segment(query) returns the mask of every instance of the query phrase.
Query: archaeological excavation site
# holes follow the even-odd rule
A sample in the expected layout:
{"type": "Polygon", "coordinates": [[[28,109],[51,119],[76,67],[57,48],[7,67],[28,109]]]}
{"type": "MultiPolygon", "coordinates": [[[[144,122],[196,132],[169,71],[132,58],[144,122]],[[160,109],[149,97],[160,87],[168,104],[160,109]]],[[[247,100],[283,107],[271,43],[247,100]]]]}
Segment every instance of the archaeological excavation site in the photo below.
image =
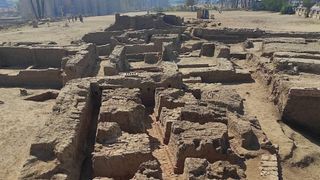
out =
{"type": "Polygon", "coordinates": [[[5,114],[4,118],[12,119],[28,128],[16,135],[10,133],[17,131],[21,125],[1,133],[1,138],[8,138],[4,143],[12,144],[12,148],[3,150],[0,160],[4,162],[13,156],[21,157],[12,164],[7,163],[1,166],[1,174],[6,174],[3,180],[8,179],[93,180],[125,180],[129,179],[142,180],[165,180],[246,179],[250,180],[319,179],[320,159],[320,32],[290,32],[243,28],[219,27],[220,23],[215,20],[208,19],[184,18],[179,16],[160,13],[134,16],[114,14],[114,23],[99,31],[83,34],[82,38],[65,46],[54,42],[0,42],[0,102],[1,113],[5,114]]]}

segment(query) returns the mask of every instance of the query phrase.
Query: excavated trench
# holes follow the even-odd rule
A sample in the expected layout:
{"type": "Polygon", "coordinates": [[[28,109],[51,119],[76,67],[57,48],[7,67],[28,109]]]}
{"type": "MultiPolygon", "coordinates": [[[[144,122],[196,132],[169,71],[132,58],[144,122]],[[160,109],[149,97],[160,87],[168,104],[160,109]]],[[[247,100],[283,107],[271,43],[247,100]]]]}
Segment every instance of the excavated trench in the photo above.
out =
{"type": "Polygon", "coordinates": [[[102,93],[102,91],[99,86],[95,85],[91,85],[90,87],[91,93],[92,110],[91,117],[91,122],[89,128],[88,126],[89,132],[87,138],[86,158],[84,160],[81,167],[80,178],[82,180],[86,180],[91,179],[93,178],[92,161],[92,152],[94,151],[94,147],[96,140],[96,134],[98,121],[101,103],[102,93]]]}
{"type": "MultiPolygon", "coordinates": [[[[161,169],[163,169],[166,174],[170,173],[170,168],[172,171],[172,164],[168,150],[168,148],[162,143],[161,134],[160,130],[153,114],[154,112],[154,102],[155,90],[152,95],[149,87],[144,94],[144,97],[140,97],[144,106],[146,107],[145,118],[145,122],[146,132],[144,132],[148,135],[150,142],[150,147],[155,160],[161,165],[161,169]]],[[[89,129],[86,142],[87,142],[85,151],[86,157],[82,163],[80,175],[80,179],[85,180],[94,178],[93,167],[92,154],[94,150],[96,139],[97,128],[100,110],[102,98],[102,89],[96,84],[90,86],[91,94],[91,101],[90,105],[91,107],[90,124],[87,129],[89,129]]],[[[133,174],[128,177],[125,178],[133,178],[134,174],[133,174]]]]}

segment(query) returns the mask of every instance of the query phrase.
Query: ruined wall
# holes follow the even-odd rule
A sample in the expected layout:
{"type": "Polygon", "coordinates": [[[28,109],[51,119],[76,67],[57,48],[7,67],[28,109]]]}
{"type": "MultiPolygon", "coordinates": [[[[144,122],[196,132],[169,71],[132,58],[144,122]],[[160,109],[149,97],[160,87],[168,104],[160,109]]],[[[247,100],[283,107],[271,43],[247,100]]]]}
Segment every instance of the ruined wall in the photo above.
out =
{"type": "Polygon", "coordinates": [[[62,74],[62,70],[54,68],[49,68],[51,69],[30,69],[22,70],[17,74],[13,75],[7,74],[0,74],[0,86],[3,87],[29,87],[48,88],[53,88],[58,89],[62,87],[63,85],[63,80],[61,74],[62,74]]]}
{"type": "Polygon", "coordinates": [[[128,45],[124,46],[126,47],[126,54],[136,54],[152,52],[159,52],[162,50],[158,48],[154,45],[156,44],[151,43],[149,44],[142,44],[132,45],[128,45]]]}
{"type": "Polygon", "coordinates": [[[182,26],[182,22],[183,22],[182,18],[174,16],[158,14],[154,14],[141,16],[135,16],[133,17],[125,15],[116,14],[115,17],[115,23],[106,30],[110,31],[128,29],[140,30],[145,29],[150,29],[154,28],[157,29],[161,29],[172,28],[176,26],[182,26]]]}
{"type": "Polygon", "coordinates": [[[110,59],[110,63],[111,63],[114,68],[115,66],[116,71],[119,72],[126,72],[130,70],[130,66],[128,61],[125,55],[126,53],[126,47],[124,46],[119,46],[121,45],[117,46],[116,46],[112,52],[109,57],[110,59]]]}
{"type": "Polygon", "coordinates": [[[315,39],[319,39],[320,37],[320,33],[315,31],[316,32],[280,32],[282,31],[277,32],[260,30],[261,29],[249,29],[227,28],[219,28],[215,29],[201,28],[195,28],[192,30],[192,34],[197,37],[208,40],[212,40],[227,43],[240,43],[248,39],[249,38],[260,38],[281,37],[293,37],[298,38],[315,39]]]}
{"type": "Polygon", "coordinates": [[[69,56],[63,59],[65,60],[62,60],[67,63],[61,67],[64,69],[65,74],[64,79],[64,83],[72,79],[88,77],[93,76],[94,71],[96,67],[98,58],[95,46],[93,44],[89,44],[82,50],[81,50],[74,55],[69,56]]]}
{"type": "Polygon", "coordinates": [[[319,131],[320,129],[319,118],[320,120],[320,109],[319,105],[320,101],[320,89],[300,88],[291,88],[289,91],[286,103],[286,105],[283,110],[283,114],[284,120],[285,121],[289,123],[294,123],[298,124],[302,127],[312,132],[316,135],[320,135],[319,131]]]}
{"type": "Polygon", "coordinates": [[[259,69],[257,72],[257,77],[263,81],[268,86],[274,102],[277,106],[283,121],[297,128],[304,130],[312,135],[318,136],[320,128],[318,124],[320,115],[319,102],[320,102],[319,93],[319,50],[319,44],[311,40],[298,38],[271,38],[263,40],[261,47],[262,54],[250,54],[248,57],[249,62],[254,64],[259,69]],[[271,59],[270,63],[265,62],[266,59],[271,59]]]}
{"type": "Polygon", "coordinates": [[[41,45],[32,47],[22,46],[0,46],[0,85],[5,87],[10,86],[25,87],[60,88],[68,81],[72,79],[92,76],[94,72],[98,59],[97,55],[96,48],[93,44],[86,44],[78,47],[70,46],[63,47],[51,46],[41,46],[41,45]]]}
{"type": "Polygon", "coordinates": [[[106,32],[102,31],[104,32],[94,32],[86,34],[82,37],[82,40],[88,43],[93,43],[97,45],[103,45],[111,43],[111,37],[115,36],[119,36],[119,35],[123,34],[123,31],[110,31],[106,32]]]}
{"type": "Polygon", "coordinates": [[[139,88],[141,93],[141,98],[143,105],[148,106],[153,106],[155,98],[155,92],[156,88],[161,87],[167,87],[182,88],[182,75],[172,68],[170,71],[170,67],[164,67],[165,72],[149,73],[135,73],[129,74],[131,73],[117,75],[113,76],[108,76],[108,78],[103,79],[99,80],[99,85],[100,83],[103,89],[109,89],[122,87],[129,88],[139,88]]]}
{"type": "Polygon", "coordinates": [[[245,41],[248,38],[258,38],[265,34],[265,31],[260,30],[246,29],[233,29],[229,28],[219,29],[212,29],[200,28],[196,28],[194,29],[193,30],[193,34],[194,36],[208,40],[212,40],[224,42],[228,43],[241,42],[245,41]]]}
{"type": "Polygon", "coordinates": [[[101,93],[87,80],[82,80],[81,82],[73,81],[66,85],[60,92],[53,110],[51,117],[47,122],[45,128],[40,131],[37,138],[31,146],[29,159],[24,166],[21,175],[21,179],[54,179],[58,177],[65,177],[68,179],[80,179],[81,166],[88,152],[89,151],[85,145],[89,143],[89,132],[92,126],[94,126],[94,109],[98,109],[100,100],[101,93]]]}
{"type": "Polygon", "coordinates": [[[63,57],[67,55],[67,51],[62,48],[58,48],[52,47],[48,48],[44,47],[9,47],[0,47],[0,66],[5,67],[23,67],[34,66],[40,68],[46,68],[50,67],[55,68],[60,68],[61,66],[61,62],[63,57]]]}
{"type": "Polygon", "coordinates": [[[3,67],[17,66],[18,67],[27,67],[33,65],[34,61],[33,59],[33,55],[31,54],[31,50],[27,48],[19,47],[1,47],[0,50],[0,66],[3,67]]]}
{"type": "MultiPolygon", "coordinates": [[[[84,173],[90,168],[88,166],[86,170],[80,168],[85,166],[85,158],[90,158],[90,154],[93,150],[93,144],[95,140],[92,135],[96,133],[97,123],[101,101],[101,89],[106,89],[110,92],[115,89],[114,93],[119,93],[118,88],[122,87],[133,88],[139,88],[143,105],[147,106],[154,101],[154,89],[157,87],[166,87],[170,86],[180,88],[182,85],[182,79],[177,72],[162,74],[140,74],[140,76],[131,76],[122,75],[106,77],[98,80],[94,78],[78,79],[69,81],[66,85],[60,92],[50,118],[47,122],[45,128],[40,131],[30,149],[30,157],[25,163],[21,172],[21,179],[53,179],[57,178],[76,179],[80,179],[80,176],[85,177],[84,173]]],[[[114,96],[108,93],[107,95],[117,100],[119,96],[114,96]]],[[[126,97],[128,89],[121,93],[126,97]]]]}

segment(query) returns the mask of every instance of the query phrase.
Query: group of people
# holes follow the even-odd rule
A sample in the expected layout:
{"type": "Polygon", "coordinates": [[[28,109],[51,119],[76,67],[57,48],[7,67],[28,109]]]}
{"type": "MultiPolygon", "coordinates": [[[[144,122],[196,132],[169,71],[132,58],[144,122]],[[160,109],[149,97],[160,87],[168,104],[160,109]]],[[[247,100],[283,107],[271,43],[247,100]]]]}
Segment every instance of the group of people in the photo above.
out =
{"type": "Polygon", "coordinates": [[[78,16],[74,16],[68,17],[68,22],[71,23],[69,22],[74,22],[78,21],[78,18],[80,22],[83,23],[84,23],[83,16],[81,15],[78,16]]]}

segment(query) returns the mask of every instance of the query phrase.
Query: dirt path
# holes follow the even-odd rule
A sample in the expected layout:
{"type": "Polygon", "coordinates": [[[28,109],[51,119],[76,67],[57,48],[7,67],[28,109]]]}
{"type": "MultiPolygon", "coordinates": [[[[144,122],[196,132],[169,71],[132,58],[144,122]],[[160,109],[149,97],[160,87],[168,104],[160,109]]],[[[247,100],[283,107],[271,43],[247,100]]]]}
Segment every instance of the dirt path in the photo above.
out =
{"type": "Polygon", "coordinates": [[[264,132],[265,132],[270,140],[275,144],[280,145],[281,143],[280,150],[280,156],[284,157],[289,155],[293,147],[293,143],[284,133],[279,123],[278,123],[280,116],[276,108],[268,98],[268,93],[265,88],[264,88],[257,82],[253,83],[250,83],[237,85],[234,87],[240,95],[241,97],[245,99],[244,106],[245,106],[246,114],[250,116],[256,116],[260,123],[264,132]]]}
{"type": "Polygon", "coordinates": [[[26,101],[22,99],[24,97],[20,97],[18,88],[12,88],[8,89],[4,88],[0,88],[0,100],[5,104],[0,104],[0,165],[0,180],[13,180],[18,178],[20,171],[21,167],[28,157],[31,143],[36,134],[43,126],[48,117],[54,103],[54,100],[50,100],[45,102],[38,102],[26,101]]]}
{"type": "MultiPolygon", "coordinates": [[[[237,85],[233,85],[241,97],[245,99],[244,106],[245,106],[246,114],[250,116],[256,116],[260,123],[263,130],[272,143],[279,147],[279,155],[282,161],[282,169],[283,179],[320,179],[319,174],[317,173],[320,167],[320,149],[319,142],[313,141],[298,131],[293,130],[292,128],[281,122],[281,118],[278,110],[270,98],[270,94],[267,87],[265,87],[261,81],[257,80],[253,83],[249,83],[237,85]],[[307,165],[304,167],[295,165],[301,163],[307,165]]],[[[236,63],[244,68],[251,69],[251,67],[247,66],[242,60],[236,63]]]]}
{"type": "Polygon", "coordinates": [[[162,138],[163,136],[160,129],[160,124],[156,120],[154,116],[150,114],[150,116],[152,120],[151,124],[151,128],[148,131],[148,133],[151,138],[151,142],[154,150],[153,151],[153,155],[159,162],[160,163],[163,175],[163,179],[174,179],[178,180],[183,178],[182,177],[178,175],[174,174],[173,170],[174,168],[172,162],[172,158],[173,158],[167,145],[163,144],[163,140],[162,138]]]}

